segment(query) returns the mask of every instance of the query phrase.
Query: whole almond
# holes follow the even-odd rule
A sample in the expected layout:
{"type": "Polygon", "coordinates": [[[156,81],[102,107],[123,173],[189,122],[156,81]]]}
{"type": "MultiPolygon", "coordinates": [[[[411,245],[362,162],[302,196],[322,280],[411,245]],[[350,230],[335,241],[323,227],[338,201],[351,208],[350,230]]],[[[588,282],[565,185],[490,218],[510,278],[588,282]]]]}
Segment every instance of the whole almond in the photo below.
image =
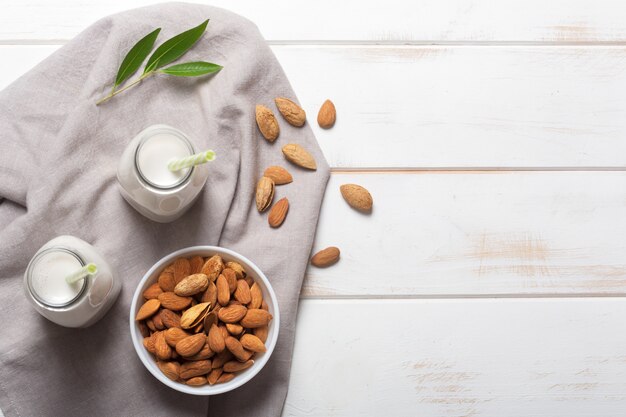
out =
{"type": "Polygon", "coordinates": [[[298,105],[294,102],[286,98],[282,97],[277,97],[279,98],[275,98],[275,103],[279,111],[288,123],[294,126],[299,127],[303,126],[306,120],[306,114],[304,110],[298,105]]]}
{"type": "Polygon", "coordinates": [[[253,365],[255,361],[250,359],[244,362],[234,361],[230,361],[224,364],[223,369],[226,372],[239,372],[243,370],[247,369],[253,365]]]}
{"type": "Polygon", "coordinates": [[[199,352],[192,356],[186,357],[185,358],[185,359],[194,361],[201,360],[205,360],[210,358],[214,356],[215,352],[213,352],[210,348],[207,341],[204,345],[203,347],[199,352]]]}
{"type": "Polygon", "coordinates": [[[229,305],[228,307],[220,308],[218,316],[221,321],[225,323],[236,323],[240,321],[246,314],[247,310],[245,306],[239,305],[229,305]]]}
{"type": "Polygon", "coordinates": [[[170,346],[175,348],[176,344],[181,340],[190,336],[187,332],[178,327],[172,327],[164,332],[165,340],[170,346]]]}
{"type": "Polygon", "coordinates": [[[159,285],[158,283],[154,283],[145,290],[142,295],[146,300],[151,299],[157,299],[159,294],[161,294],[163,291],[159,285]]]}
{"type": "Polygon", "coordinates": [[[225,383],[230,381],[235,378],[235,374],[231,373],[222,373],[222,374],[218,379],[216,382],[217,384],[221,383],[225,383]]]}
{"type": "Polygon", "coordinates": [[[274,196],[275,188],[275,184],[270,178],[266,177],[262,177],[257,184],[256,195],[256,202],[257,210],[261,212],[265,211],[271,204],[274,196]]]}
{"type": "Polygon", "coordinates": [[[180,370],[180,364],[177,362],[173,362],[157,361],[157,365],[162,372],[170,379],[174,381],[178,381],[180,370]]]}
{"type": "Polygon", "coordinates": [[[203,334],[195,334],[195,335],[187,337],[179,341],[176,345],[176,352],[180,355],[184,357],[192,356],[198,353],[202,349],[206,342],[206,336],[203,334]]]}
{"type": "Polygon", "coordinates": [[[228,284],[230,293],[233,294],[235,291],[237,287],[237,276],[233,269],[227,268],[225,268],[222,272],[222,273],[226,279],[228,284]]]}
{"type": "Polygon", "coordinates": [[[180,378],[184,379],[188,379],[197,376],[204,375],[208,374],[211,370],[211,361],[207,360],[203,360],[201,361],[192,361],[183,363],[180,368],[180,378]]]}
{"type": "Polygon", "coordinates": [[[231,336],[228,336],[225,341],[226,347],[238,360],[243,362],[248,360],[252,356],[252,352],[246,350],[242,345],[239,340],[231,336]]]}
{"type": "Polygon", "coordinates": [[[190,265],[190,274],[194,274],[201,273],[202,269],[203,266],[205,262],[203,257],[202,257],[198,255],[189,259],[190,265]]]}
{"type": "Polygon", "coordinates": [[[260,309],[248,309],[244,317],[240,323],[243,327],[250,328],[255,328],[265,326],[269,323],[272,318],[272,316],[268,311],[260,309]]]}
{"type": "Polygon", "coordinates": [[[237,280],[238,279],[246,278],[247,275],[244,268],[239,263],[232,261],[228,261],[230,262],[226,262],[225,267],[231,269],[235,272],[237,280]]]}
{"type": "Polygon", "coordinates": [[[308,169],[313,170],[317,169],[316,162],[313,156],[301,146],[297,144],[292,143],[285,145],[282,149],[282,151],[287,160],[298,166],[308,169]]]}
{"type": "Polygon", "coordinates": [[[283,198],[276,203],[272,208],[269,213],[268,218],[268,222],[271,227],[276,228],[281,226],[285,219],[289,208],[289,202],[287,198],[283,198]]]}
{"type": "Polygon", "coordinates": [[[354,184],[345,184],[340,186],[340,190],[343,197],[348,204],[355,209],[359,211],[367,213],[372,210],[373,200],[371,195],[368,190],[361,186],[354,184]]]}
{"type": "Polygon", "coordinates": [[[241,337],[240,341],[243,347],[249,351],[258,352],[265,352],[266,348],[264,342],[262,341],[256,336],[252,334],[245,334],[241,337]]]}
{"type": "Polygon", "coordinates": [[[256,121],[260,131],[264,138],[271,142],[275,141],[278,136],[280,131],[279,127],[278,122],[272,111],[268,108],[262,105],[257,105],[255,111],[256,109],[256,121]]]}
{"type": "Polygon", "coordinates": [[[163,308],[169,309],[173,311],[179,311],[184,309],[188,307],[192,302],[192,298],[188,297],[181,297],[177,295],[173,292],[164,292],[158,296],[158,300],[159,300],[163,308]]]}
{"type": "Polygon", "coordinates": [[[136,318],[137,321],[146,319],[154,315],[158,311],[161,306],[161,302],[157,299],[149,299],[140,307],[137,313],[136,318]]]}
{"type": "Polygon", "coordinates": [[[204,320],[209,311],[210,306],[209,303],[201,303],[187,309],[182,315],[180,324],[183,329],[188,329],[196,327],[200,323],[204,320]]]}
{"type": "Polygon", "coordinates": [[[199,293],[205,291],[208,287],[209,281],[207,275],[200,273],[196,274],[190,275],[181,280],[176,286],[174,290],[175,294],[182,296],[191,296],[199,293]]]}
{"type": "Polygon", "coordinates": [[[214,282],[217,278],[224,268],[224,264],[222,258],[218,255],[214,255],[206,261],[202,267],[201,272],[206,275],[210,282],[214,282]]]}
{"type": "Polygon", "coordinates": [[[327,267],[332,265],[338,261],[340,257],[340,250],[336,247],[328,247],[316,253],[311,259],[311,264],[317,267],[327,267]]]}
{"type": "Polygon", "coordinates": [[[157,353],[155,351],[154,339],[151,337],[145,337],[143,340],[143,344],[146,350],[152,354],[153,354],[157,353]]]}
{"type": "Polygon", "coordinates": [[[207,378],[203,376],[196,376],[198,377],[193,377],[186,380],[185,383],[190,386],[201,386],[207,384],[207,378]]]}
{"type": "Polygon", "coordinates": [[[326,129],[330,128],[334,125],[336,118],[336,110],[334,105],[332,101],[326,100],[322,105],[318,113],[317,119],[319,126],[326,129]]]}
{"type": "Polygon", "coordinates": [[[180,327],[180,316],[176,313],[168,309],[163,309],[158,313],[165,327],[170,328],[176,327],[180,327]]]}
{"type": "Polygon", "coordinates": [[[174,288],[175,288],[176,282],[174,278],[173,270],[166,269],[160,274],[158,279],[158,283],[163,292],[173,292],[174,288]]]}
{"type": "Polygon", "coordinates": [[[264,326],[253,329],[253,334],[257,337],[264,343],[268,340],[267,339],[269,331],[269,327],[267,326],[264,326]]]}
{"type": "Polygon", "coordinates": [[[245,280],[241,279],[242,280],[237,280],[237,287],[234,293],[234,298],[242,304],[247,304],[251,302],[251,295],[250,288],[245,280]]]}
{"type": "Polygon", "coordinates": [[[260,287],[257,283],[254,283],[250,289],[251,299],[250,303],[248,307],[248,308],[253,309],[258,309],[260,308],[263,301],[263,297],[261,288],[260,287]]]}
{"type": "Polygon", "coordinates": [[[238,324],[227,323],[226,325],[225,325],[228,331],[231,335],[236,336],[240,335],[243,331],[244,330],[242,326],[238,324]]]}
{"type": "Polygon", "coordinates": [[[290,183],[293,181],[293,177],[285,168],[278,166],[270,166],[265,170],[263,175],[273,180],[276,185],[282,185],[290,183]]]}
{"type": "Polygon", "coordinates": [[[213,324],[210,329],[207,338],[209,346],[211,350],[218,353],[223,351],[225,348],[225,341],[221,331],[219,327],[215,324],[213,324]]]}
{"type": "Polygon", "coordinates": [[[174,261],[173,266],[173,271],[175,282],[178,283],[184,278],[191,274],[191,266],[189,260],[185,258],[179,258],[174,261]]]}
{"type": "Polygon", "coordinates": [[[212,307],[216,306],[217,300],[217,288],[214,282],[209,282],[208,286],[207,288],[203,294],[201,301],[204,302],[209,302],[212,307]]]}
{"type": "Polygon", "coordinates": [[[207,376],[207,380],[210,385],[214,385],[217,381],[223,372],[223,368],[219,367],[221,368],[213,369],[211,371],[207,376]]]}
{"type": "Polygon", "coordinates": [[[216,285],[217,289],[217,299],[220,305],[226,306],[230,300],[230,292],[228,283],[224,275],[220,275],[217,279],[216,285]]]}
{"type": "Polygon", "coordinates": [[[155,354],[157,358],[163,360],[167,360],[171,358],[172,351],[171,347],[167,344],[163,330],[156,333],[154,345],[155,347],[155,354]]]}
{"type": "Polygon", "coordinates": [[[214,357],[212,361],[212,365],[213,369],[221,368],[226,362],[230,361],[233,357],[232,353],[229,350],[225,349],[223,351],[219,353],[214,357]]]}
{"type": "Polygon", "coordinates": [[[163,323],[159,312],[152,317],[152,320],[154,325],[157,330],[163,330],[165,329],[165,325],[163,323]]]}

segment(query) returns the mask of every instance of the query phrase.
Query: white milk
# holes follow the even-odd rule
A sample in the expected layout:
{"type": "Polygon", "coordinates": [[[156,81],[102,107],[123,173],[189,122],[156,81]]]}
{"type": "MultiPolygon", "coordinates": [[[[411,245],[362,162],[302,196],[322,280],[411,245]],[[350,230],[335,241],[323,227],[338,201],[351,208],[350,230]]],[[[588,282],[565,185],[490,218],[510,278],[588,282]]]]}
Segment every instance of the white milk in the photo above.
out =
{"type": "Polygon", "coordinates": [[[119,163],[117,174],[120,192],[127,202],[140,213],[151,220],[164,223],[174,221],[183,215],[191,206],[198,196],[205,184],[208,177],[208,167],[204,164],[172,173],[167,167],[168,163],[172,160],[189,156],[197,152],[189,139],[183,132],[166,125],[153,125],[140,132],[129,144],[124,151],[119,163]]]}
{"type": "Polygon", "coordinates": [[[31,260],[24,275],[24,285],[26,296],[38,312],[55,323],[68,327],[88,327],[104,316],[116,299],[121,289],[121,283],[114,275],[110,267],[94,247],[79,239],[71,236],[59,236],[45,244],[35,255],[31,260]],[[94,275],[70,285],[66,283],[65,277],[89,263],[97,264],[98,272],[94,275]]]}

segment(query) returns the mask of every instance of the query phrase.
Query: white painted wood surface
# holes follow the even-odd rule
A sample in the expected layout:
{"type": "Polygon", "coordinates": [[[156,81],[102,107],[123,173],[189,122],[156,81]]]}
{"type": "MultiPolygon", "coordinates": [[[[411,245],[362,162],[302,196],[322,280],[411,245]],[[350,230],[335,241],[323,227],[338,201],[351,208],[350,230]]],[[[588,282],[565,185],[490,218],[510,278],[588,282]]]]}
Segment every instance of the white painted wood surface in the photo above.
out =
{"type": "MultiPolygon", "coordinates": [[[[326,132],[313,127],[334,170],[323,207],[315,248],[336,245],[342,248],[342,261],[330,269],[309,269],[303,293],[292,375],[284,416],[558,416],[622,416],[626,405],[626,338],[622,324],[626,311],[625,233],[626,229],[626,9],[620,0],[584,1],[392,0],[382,3],[364,1],[266,2],[217,0],[213,2],[254,20],[271,44],[313,122],[317,106],[329,96],[338,105],[338,125],[326,132]],[[369,187],[375,199],[375,211],[368,217],[349,210],[336,189],[348,181],[369,187]]],[[[107,14],[153,3],[149,0],[81,0],[19,1],[0,0],[0,90],[87,26],[107,14]]]]}

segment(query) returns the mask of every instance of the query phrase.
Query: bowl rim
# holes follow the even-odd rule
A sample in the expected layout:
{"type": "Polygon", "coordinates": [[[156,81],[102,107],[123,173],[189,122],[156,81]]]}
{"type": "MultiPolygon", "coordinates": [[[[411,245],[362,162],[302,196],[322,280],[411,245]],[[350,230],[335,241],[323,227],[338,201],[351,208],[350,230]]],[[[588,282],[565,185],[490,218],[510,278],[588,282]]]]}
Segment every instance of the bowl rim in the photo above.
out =
{"type": "Polygon", "coordinates": [[[272,354],[276,345],[280,328],[280,316],[276,294],[267,278],[257,265],[246,257],[230,249],[211,245],[198,245],[180,249],[161,258],[147,271],[137,285],[132,298],[129,317],[131,337],[136,354],[147,370],[158,380],[169,387],[177,391],[193,395],[206,396],[221,394],[236,389],[248,382],[262,370],[272,354]],[[229,383],[210,386],[192,387],[171,380],[161,373],[156,366],[156,360],[149,362],[150,357],[140,354],[139,349],[144,349],[142,340],[138,338],[139,331],[136,327],[135,314],[138,302],[142,294],[140,290],[148,279],[167,263],[176,258],[187,255],[193,252],[208,252],[214,254],[223,254],[242,261],[250,266],[257,276],[264,284],[269,295],[273,311],[272,325],[274,329],[272,337],[269,341],[265,354],[250,368],[241,373],[229,383]]]}

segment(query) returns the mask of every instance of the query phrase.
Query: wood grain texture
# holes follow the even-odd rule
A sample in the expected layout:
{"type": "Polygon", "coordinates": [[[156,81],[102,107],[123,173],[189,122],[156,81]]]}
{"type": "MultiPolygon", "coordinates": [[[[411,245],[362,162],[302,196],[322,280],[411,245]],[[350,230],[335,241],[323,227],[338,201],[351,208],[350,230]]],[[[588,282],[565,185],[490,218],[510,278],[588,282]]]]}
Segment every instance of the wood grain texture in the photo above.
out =
{"type": "Polygon", "coordinates": [[[306,297],[426,296],[581,294],[626,294],[626,263],[623,255],[626,251],[626,219],[626,172],[455,172],[443,171],[406,174],[336,173],[331,177],[324,200],[313,252],[328,246],[341,248],[341,260],[334,266],[324,269],[309,267],[303,293],[306,297]],[[345,183],[357,183],[371,191],[374,201],[372,215],[364,215],[350,208],[341,197],[338,186],[345,183]]]}
{"type": "MultiPolygon", "coordinates": [[[[513,0],[491,1],[487,0],[451,1],[426,0],[414,1],[392,0],[377,3],[354,0],[337,1],[325,0],[298,2],[283,0],[260,2],[256,0],[242,0],[235,2],[225,0],[197,1],[193,3],[207,3],[227,8],[256,22],[266,38],[275,41],[362,41],[403,43],[412,42],[487,42],[496,41],[519,42],[620,42],[626,41],[626,22],[623,18],[623,3],[618,0],[556,0],[552,1],[530,0],[522,2],[513,0]]],[[[154,0],[55,0],[43,2],[35,0],[1,0],[0,39],[7,41],[43,41],[53,39],[69,39],[99,18],[128,9],[153,4],[154,0]]]]}
{"type": "MultiPolygon", "coordinates": [[[[626,47],[606,46],[599,47],[561,46],[529,47],[410,46],[400,47],[366,46],[282,46],[273,47],[309,117],[309,121],[331,166],[343,168],[440,168],[501,167],[512,168],[625,167],[626,160],[626,71],[622,71],[626,57],[626,47]],[[315,121],[318,108],[328,97],[334,101],[338,113],[336,125],[330,130],[321,130],[315,121]]],[[[0,69],[0,89],[59,47],[58,46],[0,46],[0,61],[13,63],[0,69]]]]}
{"type": "Polygon", "coordinates": [[[379,301],[341,300],[306,300],[301,303],[289,392],[283,416],[331,417],[371,416],[514,417],[547,416],[590,417],[621,417],[626,406],[626,339],[620,331],[626,311],[626,302],[622,299],[605,298],[601,299],[489,300],[383,300],[379,301]]]}

